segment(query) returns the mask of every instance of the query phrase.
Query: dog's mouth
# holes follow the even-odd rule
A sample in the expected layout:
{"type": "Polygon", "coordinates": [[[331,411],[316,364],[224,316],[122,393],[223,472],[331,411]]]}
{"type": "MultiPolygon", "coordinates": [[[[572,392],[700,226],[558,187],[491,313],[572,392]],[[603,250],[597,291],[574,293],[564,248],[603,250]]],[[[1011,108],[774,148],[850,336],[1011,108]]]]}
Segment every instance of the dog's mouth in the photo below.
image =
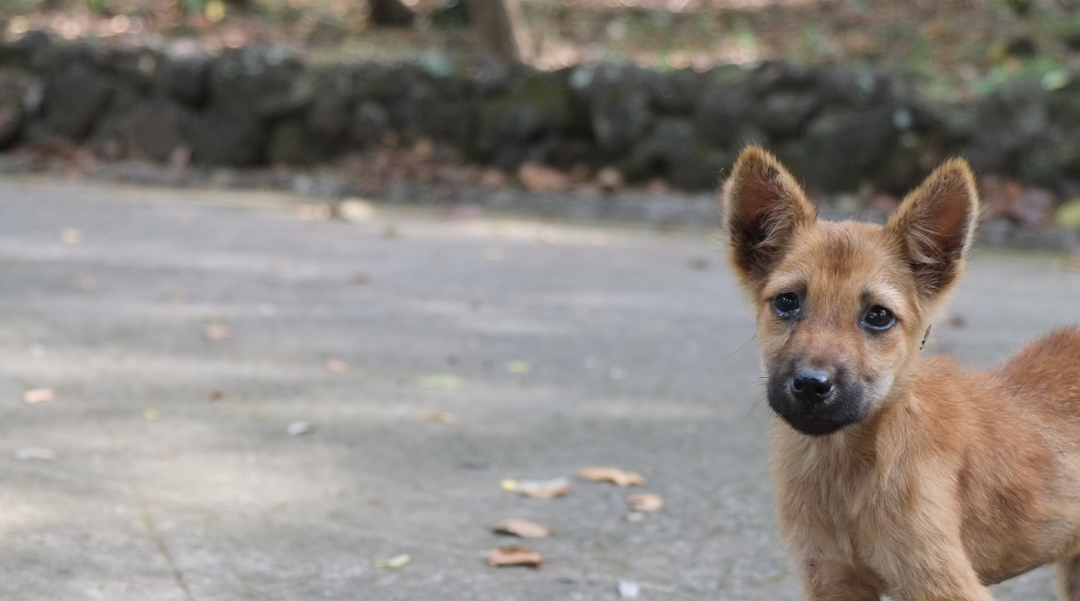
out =
{"type": "Polygon", "coordinates": [[[832,434],[849,425],[858,421],[849,419],[839,420],[806,414],[792,414],[790,415],[778,414],[787,424],[800,433],[812,436],[824,436],[832,434]]]}

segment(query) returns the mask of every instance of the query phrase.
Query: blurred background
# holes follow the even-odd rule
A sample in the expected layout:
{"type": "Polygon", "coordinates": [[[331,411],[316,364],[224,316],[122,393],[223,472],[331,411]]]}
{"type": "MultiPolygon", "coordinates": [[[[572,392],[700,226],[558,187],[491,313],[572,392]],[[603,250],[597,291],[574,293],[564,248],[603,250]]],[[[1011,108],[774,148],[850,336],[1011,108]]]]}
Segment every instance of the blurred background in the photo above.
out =
{"type": "MultiPolygon", "coordinates": [[[[753,317],[726,266],[715,189],[747,142],[768,146],[797,175],[825,217],[882,220],[931,169],[950,156],[965,156],[977,170],[984,208],[978,246],[951,308],[933,328],[924,353],[954,355],[964,364],[992,366],[1038,334],[1080,319],[1080,3],[1055,0],[0,0],[0,599],[146,601],[369,599],[393,601],[795,600],[801,592],[776,530],[767,466],[770,415],[763,393],[753,317]]],[[[1038,571],[993,588],[998,600],[1055,600],[1053,573],[1038,571]]]]}
{"type": "Polygon", "coordinates": [[[66,170],[177,184],[206,181],[201,168],[219,168],[218,184],[285,188],[337,197],[358,194],[377,197],[482,198],[490,191],[681,194],[710,191],[745,143],[763,143],[780,155],[823,204],[844,211],[891,211],[899,197],[947,155],[964,155],[979,170],[990,215],[1008,227],[1080,226],[1080,127],[1080,83],[1073,81],[1080,50],[1080,10],[1069,0],[966,0],[887,2],[860,0],[505,0],[371,0],[8,0],[0,8],[0,143],[6,170],[66,170]],[[143,162],[143,168],[114,166],[125,161],[143,162]]]}

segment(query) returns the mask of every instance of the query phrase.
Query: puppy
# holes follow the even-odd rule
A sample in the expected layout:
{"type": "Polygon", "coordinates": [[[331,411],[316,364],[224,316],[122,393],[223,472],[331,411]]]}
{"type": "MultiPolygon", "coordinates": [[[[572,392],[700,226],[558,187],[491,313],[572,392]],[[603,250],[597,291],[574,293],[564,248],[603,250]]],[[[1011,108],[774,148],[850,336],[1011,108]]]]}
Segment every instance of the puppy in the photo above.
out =
{"type": "Polygon", "coordinates": [[[985,587],[1051,562],[1058,567],[1061,599],[1080,601],[1080,329],[1064,329],[1029,344],[1000,368],[990,371],[968,371],[947,358],[925,358],[920,345],[961,274],[977,221],[978,197],[972,174],[963,160],[947,161],[910,193],[885,225],[822,221],[794,178],[767,151],[751,146],[742,153],[722,191],[723,222],[731,264],[754,309],[772,419],[772,470],[780,528],[810,600],[847,600],[968,601],[993,599],[985,587]]]}

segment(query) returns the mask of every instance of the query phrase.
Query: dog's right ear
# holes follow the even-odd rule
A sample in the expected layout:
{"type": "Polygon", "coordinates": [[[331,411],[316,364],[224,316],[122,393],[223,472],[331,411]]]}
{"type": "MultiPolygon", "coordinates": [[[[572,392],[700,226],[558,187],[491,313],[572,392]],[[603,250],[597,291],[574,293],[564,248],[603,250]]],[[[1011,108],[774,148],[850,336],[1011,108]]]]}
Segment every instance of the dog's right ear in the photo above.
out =
{"type": "Polygon", "coordinates": [[[721,197],[723,226],[727,239],[730,260],[743,286],[754,291],[763,284],[767,274],[783,256],[796,228],[814,223],[817,218],[815,209],[791,174],[770,154],[757,146],[750,146],[743,150],[722,190],[721,197]]]}

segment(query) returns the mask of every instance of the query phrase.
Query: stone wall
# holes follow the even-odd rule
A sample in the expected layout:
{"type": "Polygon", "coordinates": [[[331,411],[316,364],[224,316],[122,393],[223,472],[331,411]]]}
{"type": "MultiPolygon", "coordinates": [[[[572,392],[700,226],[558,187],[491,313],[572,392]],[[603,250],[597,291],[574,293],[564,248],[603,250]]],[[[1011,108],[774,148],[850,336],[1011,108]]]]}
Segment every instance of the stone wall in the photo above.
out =
{"type": "Polygon", "coordinates": [[[868,190],[897,194],[909,187],[946,156],[965,155],[980,170],[1048,188],[1064,199],[1080,194],[1080,83],[1064,77],[1011,81],[972,105],[932,106],[898,77],[849,66],[801,67],[782,63],[720,67],[703,73],[689,70],[654,71],[628,66],[579,66],[551,72],[452,63],[438,57],[407,64],[348,63],[314,67],[279,47],[248,47],[213,56],[192,52],[107,47],[86,42],[59,43],[36,31],[0,46],[0,149],[21,145],[82,144],[104,157],[192,162],[205,165],[246,166],[273,163],[311,165],[382,144],[411,145],[424,138],[462,158],[512,171],[528,161],[562,169],[616,167],[629,182],[663,178],[676,188],[711,189],[742,145],[753,140],[777,151],[812,191],[825,192],[868,190]]]}

